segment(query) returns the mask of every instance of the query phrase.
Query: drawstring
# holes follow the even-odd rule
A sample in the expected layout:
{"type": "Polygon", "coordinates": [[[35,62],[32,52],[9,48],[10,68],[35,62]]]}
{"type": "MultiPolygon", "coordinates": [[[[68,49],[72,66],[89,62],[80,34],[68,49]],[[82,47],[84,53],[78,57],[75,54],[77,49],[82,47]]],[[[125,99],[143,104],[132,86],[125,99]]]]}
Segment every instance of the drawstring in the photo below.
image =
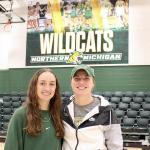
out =
{"type": "Polygon", "coordinates": [[[110,119],[109,117],[110,122],[109,120],[110,124],[109,125],[113,124],[112,123],[112,118],[111,120],[112,116],[112,111],[110,109],[110,119]]]}

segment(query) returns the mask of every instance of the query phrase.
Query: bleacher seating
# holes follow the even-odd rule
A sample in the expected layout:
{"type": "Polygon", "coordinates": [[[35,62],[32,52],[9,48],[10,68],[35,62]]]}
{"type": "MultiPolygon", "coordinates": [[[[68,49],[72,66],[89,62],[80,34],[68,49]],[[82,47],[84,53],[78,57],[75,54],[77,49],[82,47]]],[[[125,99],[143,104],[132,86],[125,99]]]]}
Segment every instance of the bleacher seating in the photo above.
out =
{"type": "Polygon", "coordinates": [[[109,91],[104,91],[106,92],[102,92],[102,95],[108,100],[113,96],[113,92],[109,91]]]}
{"type": "Polygon", "coordinates": [[[115,91],[113,95],[117,97],[123,97],[124,93],[125,92],[119,91],[115,91]]]}
{"type": "MultiPolygon", "coordinates": [[[[125,91],[127,92],[118,91],[114,92],[108,91],[101,92],[103,91],[97,91],[99,92],[95,92],[95,94],[100,94],[106,98],[110,103],[110,104],[115,111],[117,116],[120,121],[122,130],[123,137],[125,146],[129,146],[136,143],[138,144],[150,146],[150,91],[145,92],[141,91],[134,92],[132,91],[125,91]]],[[[0,102],[0,137],[1,137],[5,138],[8,125],[10,119],[15,110],[24,102],[26,98],[26,94],[24,92],[20,93],[11,92],[9,95],[8,93],[3,95],[1,93],[0,102]]],[[[62,93],[62,101],[65,97],[69,97],[72,93],[73,92],[67,91],[62,93]]]]}
{"type": "Polygon", "coordinates": [[[127,110],[127,114],[126,112],[127,117],[132,118],[136,118],[138,115],[138,111],[134,110],[129,110],[131,109],[127,110]]]}
{"type": "Polygon", "coordinates": [[[7,130],[9,122],[13,113],[14,113],[15,109],[16,109],[21,106],[21,105],[24,101],[26,97],[24,94],[22,96],[19,92],[19,94],[16,92],[11,92],[9,95],[8,93],[3,95],[1,93],[0,102],[0,138],[1,138],[5,139],[6,137],[7,130]]]}
{"type": "Polygon", "coordinates": [[[136,92],[131,91],[128,91],[124,92],[124,95],[128,97],[134,97],[134,93],[136,92]]]}
{"type": "Polygon", "coordinates": [[[145,97],[144,100],[146,103],[150,103],[150,97],[145,97]]]}
{"type": "Polygon", "coordinates": [[[125,96],[121,98],[122,102],[130,104],[129,103],[131,102],[132,98],[130,97],[125,96]]]}

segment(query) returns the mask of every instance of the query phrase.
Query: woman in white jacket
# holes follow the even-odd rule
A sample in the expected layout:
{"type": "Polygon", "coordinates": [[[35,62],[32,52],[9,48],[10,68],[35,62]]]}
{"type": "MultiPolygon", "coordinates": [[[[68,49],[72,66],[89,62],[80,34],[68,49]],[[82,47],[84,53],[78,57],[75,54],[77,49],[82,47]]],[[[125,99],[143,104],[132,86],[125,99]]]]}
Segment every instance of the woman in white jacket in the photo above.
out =
{"type": "Polygon", "coordinates": [[[84,65],[79,65],[72,69],[71,76],[71,84],[73,95],[69,98],[63,99],[63,119],[65,130],[65,134],[62,147],[62,150],[123,150],[123,142],[120,124],[119,124],[115,114],[108,102],[104,97],[92,94],[93,89],[95,84],[95,80],[94,69],[88,66],[84,65]]]}

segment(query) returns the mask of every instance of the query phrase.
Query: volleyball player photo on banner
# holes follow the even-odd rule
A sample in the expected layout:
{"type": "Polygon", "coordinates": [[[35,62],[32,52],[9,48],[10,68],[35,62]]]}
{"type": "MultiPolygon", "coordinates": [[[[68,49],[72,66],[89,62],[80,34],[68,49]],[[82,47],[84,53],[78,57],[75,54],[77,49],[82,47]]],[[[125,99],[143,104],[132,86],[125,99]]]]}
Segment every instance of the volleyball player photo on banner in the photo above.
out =
{"type": "Polygon", "coordinates": [[[128,64],[128,30],[129,26],[128,22],[129,8],[129,0],[39,0],[41,1],[33,0],[28,0],[28,8],[27,31],[27,37],[26,60],[26,66],[56,65],[63,65],[83,64],[94,64],[98,65],[105,64],[128,64]]]}

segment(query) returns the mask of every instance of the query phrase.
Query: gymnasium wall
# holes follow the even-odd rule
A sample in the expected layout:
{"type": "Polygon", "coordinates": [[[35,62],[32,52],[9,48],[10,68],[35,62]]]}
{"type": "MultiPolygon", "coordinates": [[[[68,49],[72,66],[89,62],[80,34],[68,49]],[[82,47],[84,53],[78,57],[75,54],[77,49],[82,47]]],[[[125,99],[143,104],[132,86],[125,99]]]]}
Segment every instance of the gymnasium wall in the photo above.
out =
{"type": "MultiPolygon", "coordinates": [[[[149,8],[150,4],[150,0],[129,0],[129,61],[128,65],[150,65],[150,50],[149,52],[150,46],[149,38],[150,32],[150,10],[149,8]]],[[[1,52],[0,59],[0,71],[1,69],[14,68],[26,68],[25,64],[26,48],[26,40],[27,28],[26,21],[25,23],[17,24],[12,24],[12,30],[9,32],[4,32],[0,29],[0,54],[1,52]]],[[[26,17],[27,11],[27,5],[24,1],[23,5],[19,5],[22,7],[17,8],[17,14],[18,14],[24,18],[27,19],[27,15],[26,17]]],[[[25,0],[18,0],[19,3],[25,0]]]]}
{"type": "MultiPolygon", "coordinates": [[[[100,66],[102,67],[96,66],[98,67],[92,67],[95,69],[96,79],[96,86],[95,91],[130,91],[128,90],[135,91],[149,91],[150,89],[150,66],[125,66],[119,67],[121,66],[110,66],[104,67],[106,66],[100,66]]],[[[40,68],[17,68],[15,69],[11,69],[3,71],[0,72],[0,93],[8,93],[14,91],[24,91],[26,92],[28,84],[29,81],[34,72],[40,68]]],[[[70,84],[70,72],[72,68],[53,68],[53,69],[57,76],[59,80],[61,89],[61,92],[67,91],[71,91],[70,84]]]]}
{"type": "MultiPolygon", "coordinates": [[[[129,12],[129,62],[128,66],[95,66],[96,78],[96,87],[95,91],[104,91],[108,90],[113,91],[119,90],[124,91],[130,90],[135,91],[140,91],[138,90],[146,91],[150,90],[150,46],[149,38],[150,32],[150,11],[149,7],[150,5],[150,0],[129,0],[130,5],[129,12]]],[[[34,72],[38,69],[36,68],[26,68],[25,64],[26,48],[26,23],[22,24],[12,24],[12,31],[7,33],[0,31],[0,53],[1,51],[0,58],[0,93],[6,92],[17,91],[21,90],[26,91],[29,80],[34,72]]],[[[71,68],[69,67],[60,68],[58,67],[53,69],[56,73],[59,79],[61,86],[61,91],[66,91],[70,90],[69,77],[71,68]]],[[[25,14],[27,10],[24,3],[23,8],[17,8],[19,14],[21,12],[22,16],[26,18],[25,14]]]]}

